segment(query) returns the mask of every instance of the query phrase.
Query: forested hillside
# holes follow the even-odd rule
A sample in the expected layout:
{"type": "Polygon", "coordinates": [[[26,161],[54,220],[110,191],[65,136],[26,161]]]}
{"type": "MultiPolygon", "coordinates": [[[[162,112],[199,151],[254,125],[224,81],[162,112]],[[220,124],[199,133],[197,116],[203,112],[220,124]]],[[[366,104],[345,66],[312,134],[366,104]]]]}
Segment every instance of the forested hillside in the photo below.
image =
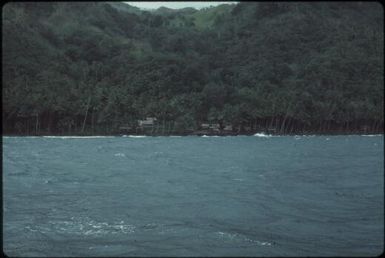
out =
{"type": "Polygon", "coordinates": [[[208,122],[233,125],[234,130],[262,131],[274,128],[276,133],[332,132],[383,132],[384,122],[383,106],[384,100],[384,68],[383,7],[377,2],[285,2],[257,3],[245,2],[234,5],[225,5],[197,10],[190,8],[175,10],[164,8],[149,12],[118,2],[12,2],[2,8],[3,120],[3,134],[116,134],[121,126],[129,125],[135,128],[138,118],[155,117],[166,133],[181,133],[198,128],[201,123],[208,122]]]}

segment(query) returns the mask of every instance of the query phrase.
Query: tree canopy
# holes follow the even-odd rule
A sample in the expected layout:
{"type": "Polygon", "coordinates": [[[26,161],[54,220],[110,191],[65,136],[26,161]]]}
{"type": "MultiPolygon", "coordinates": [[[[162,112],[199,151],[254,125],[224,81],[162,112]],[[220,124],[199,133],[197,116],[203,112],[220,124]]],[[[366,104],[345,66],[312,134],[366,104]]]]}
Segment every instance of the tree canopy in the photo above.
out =
{"type": "Polygon", "coordinates": [[[170,132],[184,132],[197,129],[202,122],[216,122],[222,125],[230,124],[239,130],[262,130],[273,129],[278,133],[311,132],[352,132],[367,128],[374,132],[383,131],[384,121],[384,62],[383,7],[377,2],[256,2],[242,2],[197,10],[190,8],[177,10],[162,8],[149,12],[121,3],[109,2],[10,2],[3,6],[3,60],[3,132],[11,134],[68,133],[116,133],[119,127],[128,124],[135,127],[137,120],[147,117],[157,117],[160,124],[170,132]]]}

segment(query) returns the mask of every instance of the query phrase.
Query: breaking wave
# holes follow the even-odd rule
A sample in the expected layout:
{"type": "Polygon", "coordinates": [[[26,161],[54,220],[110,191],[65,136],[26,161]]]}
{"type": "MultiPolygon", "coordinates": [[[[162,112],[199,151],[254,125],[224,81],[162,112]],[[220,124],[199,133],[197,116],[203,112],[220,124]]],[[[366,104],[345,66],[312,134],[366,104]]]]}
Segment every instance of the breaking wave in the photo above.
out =
{"type": "Polygon", "coordinates": [[[79,138],[83,139],[92,138],[113,138],[116,136],[41,136],[44,138],[57,138],[64,139],[79,138]]]}
{"type": "Polygon", "coordinates": [[[268,135],[264,133],[257,133],[252,136],[267,138],[272,137],[272,135],[268,135]]]}

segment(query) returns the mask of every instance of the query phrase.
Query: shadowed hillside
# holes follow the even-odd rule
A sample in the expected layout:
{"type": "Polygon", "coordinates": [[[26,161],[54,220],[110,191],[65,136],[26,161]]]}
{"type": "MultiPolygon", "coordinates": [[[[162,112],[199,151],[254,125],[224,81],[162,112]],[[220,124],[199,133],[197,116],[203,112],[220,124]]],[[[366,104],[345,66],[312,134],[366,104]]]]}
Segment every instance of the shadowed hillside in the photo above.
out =
{"type": "Polygon", "coordinates": [[[164,8],[149,12],[122,3],[112,2],[52,2],[16,2],[3,5],[3,134],[105,134],[118,133],[120,127],[124,126],[136,132],[137,120],[149,117],[157,117],[156,133],[183,133],[198,129],[202,123],[219,123],[221,127],[231,124],[235,132],[269,131],[279,133],[302,133],[383,132],[384,123],[383,110],[384,71],[383,34],[383,10],[381,4],[370,2],[338,2],[296,3],[290,2],[254,3],[246,2],[235,5],[225,5],[197,10],[190,8],[175,10],[164,8]]]}

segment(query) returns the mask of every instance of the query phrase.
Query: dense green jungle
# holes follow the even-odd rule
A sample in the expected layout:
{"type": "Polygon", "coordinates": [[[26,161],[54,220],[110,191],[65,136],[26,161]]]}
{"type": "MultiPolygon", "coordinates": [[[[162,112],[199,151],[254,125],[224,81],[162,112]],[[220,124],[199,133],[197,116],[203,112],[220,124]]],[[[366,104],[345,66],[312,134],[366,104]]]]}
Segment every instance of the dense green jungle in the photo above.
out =
{"type": "Polygon", "coordinates": [[[131,133],[162,134],[190,134],[202,129],[202,124],[218,124],[220,133],[225,126],[231,133],[242,134],[261,132],[280,134],[303,134],[384,133],[384,13],[382,5],[376,2],[240,2],[236,4],[225,4],[197,10],[193,8],[173,9],[162,7],[155,10],[142,10],[122,2],[9,2],[2,7],[2,130],[5,135],[97,135],[131,133]],[[146,128],[138,126],[138,120],[154,117],[156,121],[146,128]]]}

